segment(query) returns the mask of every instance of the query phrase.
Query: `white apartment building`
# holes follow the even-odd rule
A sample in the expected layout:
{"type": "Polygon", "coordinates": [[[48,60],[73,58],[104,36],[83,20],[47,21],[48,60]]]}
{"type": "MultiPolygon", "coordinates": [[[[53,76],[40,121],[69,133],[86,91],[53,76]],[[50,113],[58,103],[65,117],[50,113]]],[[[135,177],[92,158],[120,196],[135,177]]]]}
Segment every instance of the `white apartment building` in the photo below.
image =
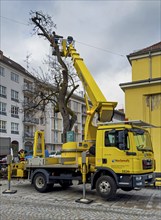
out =
{"type": "MultiPolygon", "coordinates": [[[[61,149],[62,141],[62,119],[60,113],[54,113],[53,107],[49,103],[46,113],[46,118],[40,117],[39,112],[33,117],[29,113],[25,115],[24,110],[29,98],[34,90],[35,77],[34,77],[20,65],[12,60],[8,58],[0,50],[0,137],[11,137],[12,147],[15,155],[17,154],[18,150],[22,148],[28,151],[33,149],[34,133],[37,130],[45,130],[45,142],[48,147],[49,151],[61,149]]],[[[76,112],[77,116],[77,121],[73,129],[75,136],[75,141],[82,141],[83,137],[85,121],[86,117],[86,108],[83,96],[73,95],[70,101],[70,105],[72,109],[76,112]]],[[[114,118],[118,120],[124,120],[125,115],[121,112],[115,111],[114,118]]]]}

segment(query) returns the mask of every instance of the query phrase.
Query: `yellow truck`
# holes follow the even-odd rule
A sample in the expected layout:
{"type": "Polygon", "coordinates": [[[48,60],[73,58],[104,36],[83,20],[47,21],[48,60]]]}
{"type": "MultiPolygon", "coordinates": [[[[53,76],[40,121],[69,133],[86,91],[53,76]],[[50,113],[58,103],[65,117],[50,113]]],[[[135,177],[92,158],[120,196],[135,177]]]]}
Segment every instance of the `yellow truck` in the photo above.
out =
{"type": "Polygon", "coordinates": [[[61,158],[45,158],[44,147],[44,132],[38,130],[35,134],[33,158],[28,159],[27,161],[12,165],[12,176],[28,178],[38,192],[45,192],[49,190],[58,182],[62,187],[68,187],[74,183],[91,183],[91,190],[95,189],[100,196],[106,199],[110,199],[115,196],[117,189],[121,188],[123,191],[128,191],[150,185],[154,183],[155,177],[153,172],[155,169],[155,163],[151,141],[149,133],[145,128],[150,125],[141,121],[135,121],[111,122],[113,115],[114,109],[117,104],[116,102],[108,102],[100,90],[86,66],[74,47],[72,36],[66,39],[62,39],[60,44],[61,50],[61,56],[67,57],[71,57],[73,64],[86,92],[85,98],[87,110],[87,116],[85,126],[85,139],[81,142],[69,142],[62,145],[61,158]],[[98,123],[94,125],[93,122],[93,118],[96,113],[98,117],[98,123]],[[89,99],[91,104],[93,105],[89,105],[89,99]]]}

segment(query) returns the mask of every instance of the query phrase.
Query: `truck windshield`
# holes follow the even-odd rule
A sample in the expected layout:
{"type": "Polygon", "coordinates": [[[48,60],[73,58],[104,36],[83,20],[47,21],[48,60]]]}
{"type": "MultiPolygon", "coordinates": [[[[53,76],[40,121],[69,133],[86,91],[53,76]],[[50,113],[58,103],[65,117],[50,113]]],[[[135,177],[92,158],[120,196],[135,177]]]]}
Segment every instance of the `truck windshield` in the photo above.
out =
{"type": "Polygon", "coordinates": [[[139,151],[153,151],[151,140],[150,136],[148,131],[143,130],[139,129],[135,129],[133,132],[134,136],[134,141],[135,139],[136,146],[139,151]]]}

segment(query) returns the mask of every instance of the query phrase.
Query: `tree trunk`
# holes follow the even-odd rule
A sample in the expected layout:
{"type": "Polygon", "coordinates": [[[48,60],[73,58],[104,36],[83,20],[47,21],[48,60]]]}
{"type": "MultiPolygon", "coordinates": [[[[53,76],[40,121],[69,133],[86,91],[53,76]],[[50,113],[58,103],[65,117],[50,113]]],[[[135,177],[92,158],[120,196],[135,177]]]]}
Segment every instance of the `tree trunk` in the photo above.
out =
{"type": "Polygon", "coordinates": [[[72,130],[73,127],[75,122],[76,122],[77,118],[76,114],[68,107],[68,103],[69,97],[73,94],[74,90],[79,86],[75,86],[71,92],[69,96],[67,96],[68,82],[68,69],[65,63],[62,59],[59,49],[59,45],[55,42],[54,37],[55,39],[55,33],[54,31],[52,35],[48,34],[50,33],[46,30],[46,26],[42,26],[47,23],[42,22],[44,21],[46,22],[48,21],[47,17],[42,14],[43,13],[36,12],[34,17],[31,19],[35,24],[39,31],[40,30],[42,32],[37,34],[44,36],[51,44],[51,45],[55,50],[55,54],[58,60],[58,61],[62,68],[63,81],[60,88],[59,87],[59,91],[57,103],[57,112],[60,112],[63,119],[63,143],[65,143],[66,142],[67,132],[72,130]]]}

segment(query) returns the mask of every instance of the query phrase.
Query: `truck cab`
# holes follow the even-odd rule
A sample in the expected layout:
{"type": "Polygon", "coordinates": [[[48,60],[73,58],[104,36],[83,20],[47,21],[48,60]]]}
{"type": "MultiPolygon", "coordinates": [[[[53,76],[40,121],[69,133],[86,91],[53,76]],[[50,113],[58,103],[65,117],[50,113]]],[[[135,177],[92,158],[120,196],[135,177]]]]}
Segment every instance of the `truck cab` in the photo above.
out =
{"type": "MultiPolygon", "coordinates": [[[[93,178],[93,183],[92,187],[95,188],[98,180],[98,176],[106,175],[112,177],[116,184],[116,188],[120,188],[126,191],[129,191],[136,188],[140,188],[154,183],[154,176],[153,172],[155,168],[155,162],[153,156],[153,150],[150,137],[149,132],[143,128],[134,125],[135,123],[131,124],[127,122],[126,123],[122,122],[115,124],[110,123],[107,125],[99,126],[97,131],[96,146],[95,165],[96,171],[93,178]]],[[[106,180],[101,183],[106,185],[107,181],[106,180]]]]}

